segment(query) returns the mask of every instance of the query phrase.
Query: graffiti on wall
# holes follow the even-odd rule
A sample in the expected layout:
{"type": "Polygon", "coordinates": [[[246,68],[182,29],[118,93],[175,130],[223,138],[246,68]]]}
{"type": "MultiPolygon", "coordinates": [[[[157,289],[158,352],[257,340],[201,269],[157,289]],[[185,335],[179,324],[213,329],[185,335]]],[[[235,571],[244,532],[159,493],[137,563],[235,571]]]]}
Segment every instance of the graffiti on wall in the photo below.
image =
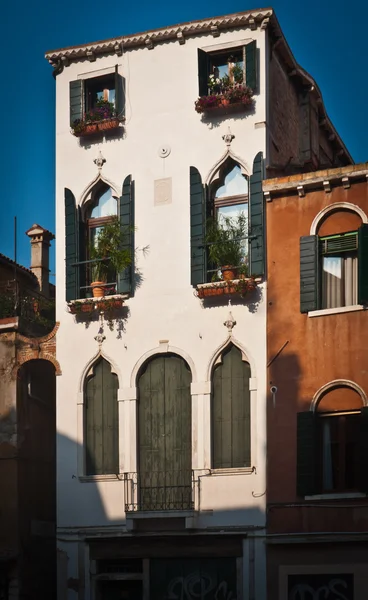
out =
{"type": "Polygon", "coordinates": [[[166,600],[206,600],[210,598],[214,600],[236,600],[234,595],[227,582],[223,580],[218,582],[208,573],[196,571],[191,573],[184,577],[180,576],[173,579],[167,584],[166,600]]]}
{"type": "Polygon", "coordinates": [[[353,574],[298,574],[298,575],[288,575],[288,600],[354,600],[354,581],[353,574]]]}
{"type": "Polygon", "coordinates": [[[223,558],[194,558],[172,559],[152,559],[150,563],[151,600],[237,600],[236,558],[223,558]]]}

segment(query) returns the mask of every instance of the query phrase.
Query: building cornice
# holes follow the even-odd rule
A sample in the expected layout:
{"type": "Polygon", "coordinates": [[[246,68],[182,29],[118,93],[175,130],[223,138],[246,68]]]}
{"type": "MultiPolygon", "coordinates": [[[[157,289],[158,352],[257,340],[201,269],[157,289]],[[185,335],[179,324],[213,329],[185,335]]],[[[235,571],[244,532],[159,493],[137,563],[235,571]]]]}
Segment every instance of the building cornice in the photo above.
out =
{"type": "Polygon", "coordinates": [[[111,53],[121,55],[123,50],[140,47],[152,47],[156,44],[176,40],[180,43],[185,42],[185,38],[192,37],[202,34],[208,33],[217,37],[220,31],[249,26],[253,30],[272,16],[274,11],[270,8],[242,12],[190,22],[186,22],[171,26],[138,33],[132,35],[113,38],[82,45],[67,47],[46,52],[45,57],[55,67],[59,61],[78,60],[111,53]]]}
{"type": "Polygon", "coordinates": [[[271,201],[275,198],[292,193],[297,194],[302,198],[307,192],[320,190],[329,193],[333,187],[343,187],[347,190],[352,183],[363,181],[368,182],[368,162],[355,165],[351,165],[337,168],[305,173],[286,177],[282,177],[264,180],[262,187],[267,201],[271,201]]]}

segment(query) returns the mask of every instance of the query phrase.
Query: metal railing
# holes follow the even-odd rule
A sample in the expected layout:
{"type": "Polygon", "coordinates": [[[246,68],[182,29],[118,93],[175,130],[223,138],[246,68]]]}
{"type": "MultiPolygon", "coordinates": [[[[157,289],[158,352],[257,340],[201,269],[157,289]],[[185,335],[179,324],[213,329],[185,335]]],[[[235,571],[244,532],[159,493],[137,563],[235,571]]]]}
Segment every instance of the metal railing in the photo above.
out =
{"type": "Polygon", "coordinates": [[[0,283],[0,319],[15,317],[19,317],[22,330],[32,335],[41,335],[52,330],[55,324],[55,300],[27,287],[23,286],[18,282],[14,280],[10,280],[0,283]]]}
{"type": "Polygon", "coordinates": [[[124,473],[125,512],[177,510],[194,510],[195,479],[193,470],[170,470],[168,471],[153,471],[129,473],[124,473]]]}

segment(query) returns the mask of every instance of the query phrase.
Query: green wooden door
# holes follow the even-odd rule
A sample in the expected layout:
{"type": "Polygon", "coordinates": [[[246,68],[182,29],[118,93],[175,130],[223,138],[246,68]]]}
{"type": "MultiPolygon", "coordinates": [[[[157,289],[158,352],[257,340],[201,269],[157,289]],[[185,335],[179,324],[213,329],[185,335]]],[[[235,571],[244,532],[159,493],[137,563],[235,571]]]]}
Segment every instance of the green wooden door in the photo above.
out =
{"type": "Polygon", "coordinates": [[[138,407],[139,437],[138,475],[139,487],[139,510],[181,510],[191,508],[192,504],[191,483],[191,397],[190,393],[191,375],[189,368],[183,359],[174,355],[165,354],[156,357],[148,362],[139,379],[139,403],[138,407]]]}
{"type": "Polygon", "coordinates": [[[241,351],[232,344],[223,353],[221,362],[215,367],[213,378],[212,415],[212,460],[214,468],[233,468],[250,466],[250,451],[251,447],[250,430],[250,393],[249,389],[250,367],[249,363],[243,361],[241,351]]]}

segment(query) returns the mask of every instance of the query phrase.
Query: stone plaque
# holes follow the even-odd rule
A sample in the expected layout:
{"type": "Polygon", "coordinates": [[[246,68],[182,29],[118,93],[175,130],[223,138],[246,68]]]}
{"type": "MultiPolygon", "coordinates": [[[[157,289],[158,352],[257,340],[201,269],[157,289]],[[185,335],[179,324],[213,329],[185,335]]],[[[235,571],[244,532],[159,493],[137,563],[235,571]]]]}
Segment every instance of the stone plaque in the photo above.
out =
{"type": "Polygon", "coordinates": [[[154,181],[154,205],[156,206],[170,204],[172,203],[172,178],[164,178],[160,179],[154,181]]]}

